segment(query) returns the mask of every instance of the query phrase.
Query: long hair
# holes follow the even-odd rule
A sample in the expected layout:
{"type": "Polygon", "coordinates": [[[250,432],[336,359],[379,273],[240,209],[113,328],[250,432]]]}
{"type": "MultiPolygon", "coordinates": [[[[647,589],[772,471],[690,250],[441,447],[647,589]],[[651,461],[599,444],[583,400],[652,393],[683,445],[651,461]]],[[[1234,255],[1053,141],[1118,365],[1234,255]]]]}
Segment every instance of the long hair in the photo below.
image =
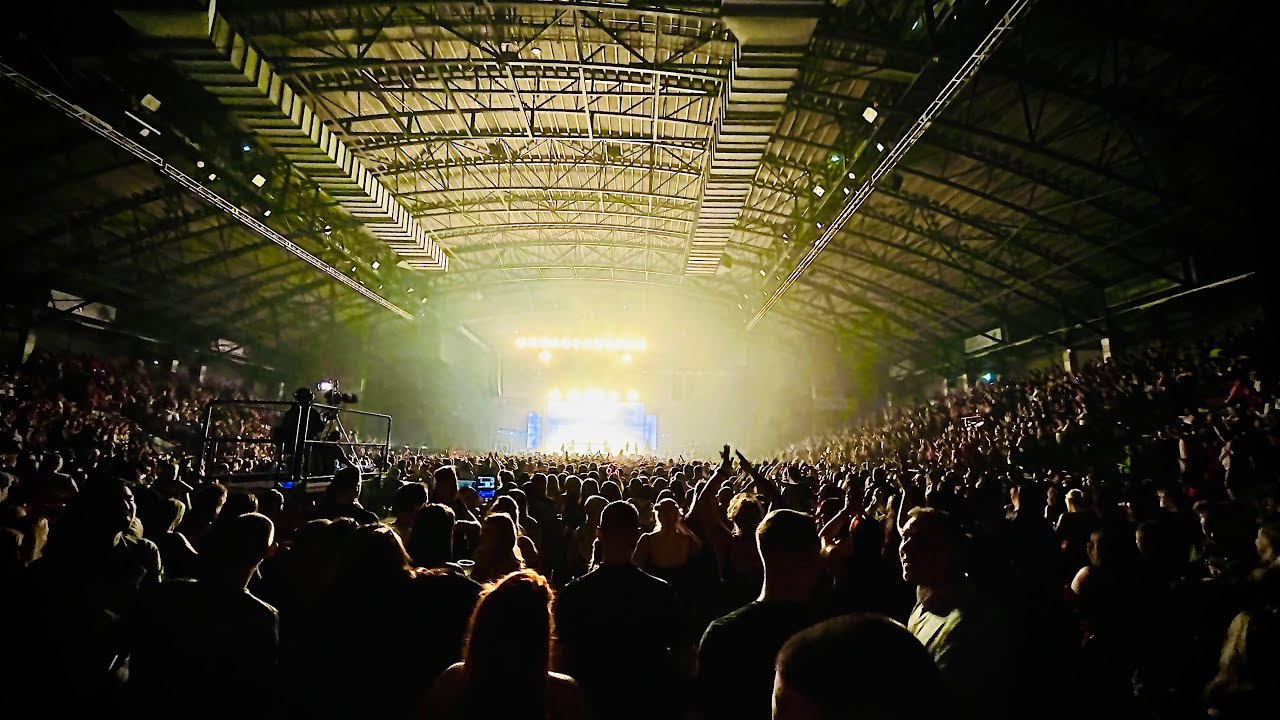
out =
{"type": "Polygon", "coordinates": [[[357,528],[347,544],[340,563],[335,583],[341,590],[361,590],[373,587],[385,587],[413,576],[412,564],[397,534],[388,526],[371,524],[357,528]]]}
{"type": "Polygon", "coordinates": [[[555,593],[543,576],[531,570],[523,570],[509,574],[484,589],[471,616],[463,648],[465,706],[484,709],[480,716],[505,717],[542,717],[546,704],[546,689],[554,624],[551,608],[555,593]],[[518,709],[519,715],[505,714],[518,709]]]}

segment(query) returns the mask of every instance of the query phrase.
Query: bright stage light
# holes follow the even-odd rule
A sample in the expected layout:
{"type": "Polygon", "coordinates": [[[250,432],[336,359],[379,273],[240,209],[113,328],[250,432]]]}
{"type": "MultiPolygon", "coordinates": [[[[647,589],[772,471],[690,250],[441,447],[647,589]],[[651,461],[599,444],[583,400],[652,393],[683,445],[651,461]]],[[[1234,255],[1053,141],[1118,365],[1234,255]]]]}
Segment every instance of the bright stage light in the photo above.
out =
{"type": "Polygon", "coordinates": [[[647,341],[643,338],[630,338],[598,337],[594,338],[541,336],[543,337],[518,337],[513,341],[518,349],[551,350],[570,350],[616,352],[628,353],[647,350],[647,341]]]}
{"type": "Polygon", "coordinates": [[[561,399],[561,393],[559,389],[552,389],[549,394],[549,400],[556,401],[561,399]]]}
{"type": "Polygon", "coordinates": [[[638,395],[637,391],[633,390],[628,390],[626,394],[626,400],[629,402],[634,402],[638,400],[638,395]]]}
{"type": "Polygon", "coordinates": [[[525,338],[521,337],[516,339],[515,343],[517,348],[524,349],[527,345],[527,341],[525,338]]]}
{"type": "Polygon", "coordinates": [[[550,362],[552,358],[552,354],[546,350],[544,350],[539,353],[539,359],[545,364],[550,362]]]}
{"type": "Polygon", "coordinates": [[[621,362],[625,364],[630,364],[633,360],[632,354],[625,354],[621,356],[621,362]]]}

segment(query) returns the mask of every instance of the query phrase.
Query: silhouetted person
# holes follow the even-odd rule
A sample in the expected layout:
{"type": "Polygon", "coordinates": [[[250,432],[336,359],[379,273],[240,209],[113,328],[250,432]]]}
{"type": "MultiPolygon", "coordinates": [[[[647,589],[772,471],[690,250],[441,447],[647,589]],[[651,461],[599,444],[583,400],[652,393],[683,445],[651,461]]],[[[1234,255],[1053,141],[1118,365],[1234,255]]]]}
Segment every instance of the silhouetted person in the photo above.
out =
{"type": "Polygon", "coordinates": [[[569,584],[561,593],[556,610],[563,669],[582,684],[594,717],[619,720],[677,716],[681,699],[668,693],[636,692],[636,688],[679,688],[680,676],[689,667],[691,650],[686,618],[679,599],[669,584],[640,570],[631,562],[641,533],[637,509],[629,503],[615,500],[604,509],[597,533],[600,567],[569,584]]]}
{"type": "Polygon", "coordinates": [[[948,711],[949,703],[938,672],[928,653],[903,626],[883,616],[868,614],[853,614],[832,619],[800,632],[785,643],[778,655],[773,693],[773,720],[948,720],[957,716],[948,711]]]}
{"type": "Polygon", "coordinates": [[[911,614],[908,627],[934,658],[960,718],[1005,718],[1006,681],[1012,664],[1011,639],[1004,614],[992,601],[981,594],[969,583],[964,565],[965,534],[959,523],[947,513],[929,508],[914,508],[903,528],[900,549],[904,581],[917,585],[917,603],[911,614]]]}
{"type": "Polygon", "coordinates": [[[770,713],[771,682],[777,653],[791,636],[821,619],[810,598],[822,569],[817,528],[812,517],[792,510],[773,510],[758,525],[755,533],[764,571],[763,586],[757,600],[712,622],[703,636],[698,655],[699,704],[705,717],[716,719],[768,720],[770,713]]]}
{"type": "Polygon", "coordinates": [[[546,579],[532,571],[525,570],[508,575],[484,591],[471,617],[466,636],[463,661],[450,666],[440,677],[423,702],[419,716],[425,720],[506,720],[516,718],[533,718],[551,720],[586,720],[587,712],[581,691],[572,678],[550,670],[551,640],[554,633],[551,605],[554,594],[546,579]]]}
{"type": "Polygon", "coordinates": [[[174,713],[192,718],[267,717],[278,654],[278,611],[251,594],[246,587],[274,541],[272,521],[260,514],[244,514],[223,519],[207,540],[200,579],[169,581],[145,594],[132,622],[133,637],[129,689],[144,718],[174,713]]]}
{"type": "Polygon", "coordinates": [[[377,516],[361,506],[358,500],[362,485],[361,471],[353,465],[348,465],[337,471],[318,503],[315,512],[315,518],[334,519],[344,517],[352,519],[361,524],[377,522],[377,516]]]}

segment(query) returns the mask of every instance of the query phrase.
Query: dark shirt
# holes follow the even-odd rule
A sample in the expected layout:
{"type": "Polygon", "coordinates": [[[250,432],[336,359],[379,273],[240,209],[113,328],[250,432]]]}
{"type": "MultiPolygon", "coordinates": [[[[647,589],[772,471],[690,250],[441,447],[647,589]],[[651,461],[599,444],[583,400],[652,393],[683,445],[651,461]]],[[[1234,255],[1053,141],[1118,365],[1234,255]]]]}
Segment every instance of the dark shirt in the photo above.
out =
{"type": "Polygon", "coordinates": [[[137,702],[142,703],[143,714],[180,712],[186,718],[265,717],[270,688],[274,686],[278,649],[278,611],[240,587],[223,586],[203,581],[168,581],[144,595],[131,623],[133,643],[129,685],[137,702]]]}
{"type": "Polygon", "coordinates": [[[378,519],[374,513],[362,507],[358,502],[342,505],[326,503],[322,501],[318,506],[314,515],[314,519],[325,519],[350,518],[361,524],[377,523],[378,519]]]}
{"type": "Polygon", "coordinates": [[[630,564],[604,566],[569,584],[559,596],[556,606],[556,623],[564,670],[581,684],[594,717],[621,720],[675,716],[679,701],[672,698],[669,692],[653,692],[652,688],[674,688],[678,686],[677,654],[689,646],[687,621],[680,600],[670,585],[630,564]]]}
{"type": "Polygon", "coordinates": [[[822,617],[810,603],[754,601],[712,622],[703,636],[698,655],[698,697],[704,716],[710,720],[767,720],[771,717],[774,669],[777,653],[792,635],[820,621],[822,617]]]}

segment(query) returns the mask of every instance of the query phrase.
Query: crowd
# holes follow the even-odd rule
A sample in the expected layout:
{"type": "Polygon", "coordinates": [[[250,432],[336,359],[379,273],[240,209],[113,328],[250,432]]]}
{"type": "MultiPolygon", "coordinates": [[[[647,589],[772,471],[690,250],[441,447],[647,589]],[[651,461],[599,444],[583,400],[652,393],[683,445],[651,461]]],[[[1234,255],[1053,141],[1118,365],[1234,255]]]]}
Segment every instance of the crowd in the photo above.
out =
{"type": "Polygon", "coordinates": [[[888,412],[872,424],[802,443],[758,464],[725,446],[719,458],[685,461],[644,457],[399,453],[383,474],[344,468],[319,497],[269,490],[250,493],[203,479],[154,439],[197,417],[201,391],[139,370],[100,369],[87,359],[24,367],[4,374],[0,509],[7,642],[0,671],[13,707],[112,715],[442,718],[736,719],[1130,717],[1160,720],[1273,717],[1280,669],[1280,534],[1276,481],[1280,463],[1280,388],[1258,331],[1184,348],[1157,348],[1085,367],[981,383],[888,412]],[[481,499],[476,479],[496,478],[494,499],[481,499]]]}

